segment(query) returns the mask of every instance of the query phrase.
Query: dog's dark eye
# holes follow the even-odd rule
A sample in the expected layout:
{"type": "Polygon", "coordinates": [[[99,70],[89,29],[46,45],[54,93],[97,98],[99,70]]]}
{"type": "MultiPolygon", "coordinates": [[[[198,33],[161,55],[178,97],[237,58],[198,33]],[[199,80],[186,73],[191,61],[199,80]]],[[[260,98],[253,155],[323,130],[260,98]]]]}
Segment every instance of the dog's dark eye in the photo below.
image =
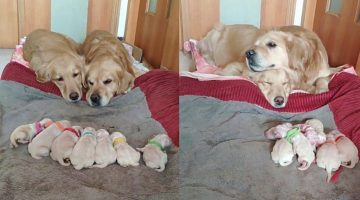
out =
{"type": "Polygon", "coordinates": [[[269,42],[266,44],[269,48],[273,48],[277,46],[274,42],[269,42]]]}
{"type": "Polygon", "coordinates": [[[80,73],[75,73],[74,72],[73,77],[77,77],[79,74],[80,73]]]}
{"type": "Polygon", "coordinates": [[[89,86],[90,85],[91,85],[95,84],[91,81],[88,81],[89,86]]]}
{"type": "Polygon", "coordinates": [[[113,81],[110,79],[108,79],[102,82],[106,85],[107,84],[109,84],[113,81]]]}
{"type": "Polygon", "coordinates": [[[63,81],[63,77],[60,77],[55,80],[59,81],[63,81]]]}

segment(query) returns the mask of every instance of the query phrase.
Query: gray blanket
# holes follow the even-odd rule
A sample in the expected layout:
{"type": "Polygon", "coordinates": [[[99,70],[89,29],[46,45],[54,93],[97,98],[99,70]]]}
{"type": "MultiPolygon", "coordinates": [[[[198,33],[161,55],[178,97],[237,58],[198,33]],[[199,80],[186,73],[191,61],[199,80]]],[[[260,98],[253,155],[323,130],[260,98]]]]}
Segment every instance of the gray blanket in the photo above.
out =
{"type": "Polygon", "coordinates": [[[332,129],[336,128],[331,111],[325,106],[311,112],[303,113],[280,113],[267,110],[245,102],[225,102],[210,97],[188,96],[181,96],[180,101],[180,154],[179,158],[180,166],[180,199],[210,200],[215,199],[223,200],[246,199],[254,199],[258,200],[267,199],[272,200],[276,199],[293,200],[302,199],[306,200],[315,199],[342,199],[347,200],[360,198],[360,174],[359,165],[353,169],[344,168],[340,175],[336,184],[326,183],[326,171],[313,164],[305,171],[297,171],[297,160],[287,167],[277,167],[271,159],[270,154],[274,142],[267,140],[264,136],[264,131],[280,122],[302,122],[309,118],[318,118],[323,122],[326,129],[332,129]]]}
{"type": "Polygon", "coordinates": [[[39,160],[34,159],[27,153],[27,144],[15,149],[10,148],[9,137],[12,131],[19,125],[30,123],[45,117],[55,120],[67,119],[71,121],[73,125],[91,126],[97,129],[104,128],[110,132],[115,131],[121,131],[127,137],[128,143],[134,147],[141,147],[145,145],[150,137],[156,134],[165,132],[161,125],[151,117],[144,94],[139,89],[135,89],[126,95],[114,98],[108,106],[100,108],[90,107],[84,101],[76,104],[66,102],[60,97],[42,92],[33,88],[9,81],[0,81],[0,171],[0,199],[42,199],[46,200],[67,199],[100,199],[104,200],[111,199],[177,199],[178,189],[178,155],[174,152],[168,154],[168,163],[164,172],[160,173],[146,167],[142,161],[140,167],[131,167],[125,168],[115,164],[102,169],[87,169],[78,171],[71,167],[65,167],[52,160],[50,157],[39,160]]]}

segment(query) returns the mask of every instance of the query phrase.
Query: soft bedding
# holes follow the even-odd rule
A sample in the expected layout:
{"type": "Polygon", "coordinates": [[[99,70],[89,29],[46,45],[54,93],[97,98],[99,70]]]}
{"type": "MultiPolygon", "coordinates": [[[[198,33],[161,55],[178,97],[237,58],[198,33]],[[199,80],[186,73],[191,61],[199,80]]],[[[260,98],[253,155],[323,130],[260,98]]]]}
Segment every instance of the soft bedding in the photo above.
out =
{"type": "Polygon", "coordinates": [[[168,161],[165,171],[161,173],[146,167],[143,162],[137,167],[124,168],[116,164],[100,169],[88,169],[77,171],[71,167],[63,167],[49,157],[41,160],[35,160],[27,153],[27,145],[22,145],[18,148],[11,149],[9,143],[9,137],[12,131],[19,125],[33,122],[42,118],[48,117],[54,120],[66,119],[82,126],[92,126],[97,129],[104,128],[110,131],[121,131],[127,137],[129,144],[135,147],[143,147],[153,135],[166,132],[171,138],[174,144],[178,145],[178,119],[174,111],[178,109],[177,93],[178,76],[174,73],[162,71],[152,71],[136,79],[135,88],[125,95],[114,97],[109,105],[105,107],[89,107],[85,101],[81,101],[75,104],[64,101],[55,85],[51,83],[43,84],[36,83],[34,73],[30,70],[17,63],[10,63],[4,70],[0,84],[0,167],[0,199],[177,199],[178,189],[178,155],[175,148],[168,153],[168,161]],[[166,84],[160,85],[164,80],[166,84]]]}
{"type": "Polygon", "coordinates": [[[295,93],[290,95],[286,108],[276,109],[269,105],[257,87],[248,81],[240,80],[214,81],[201,81],[187,77],[180,77],[180,133],[181,149],[179,158],[180,166],[180,196],[184,199],[325,199],[357,199],[360,194],[360,169],[359,164],[353,169],[343,169],[334,185],[326,183],[326,172],[314,164],[306,171],[298,171],[296,161],[287,167],[277,167],[271,159],[270,154],[274,141],[267,140],[264,136],[264,131],[280,122],[294,122],[298,123],[310,118],[318,118],[323,122],[326,130],[338,129],[348,136],[360,149],[360,77],[347,73],[338,73],[330,82],[330,91],[326,93],[315,95],[303,93],[295,93]]]}

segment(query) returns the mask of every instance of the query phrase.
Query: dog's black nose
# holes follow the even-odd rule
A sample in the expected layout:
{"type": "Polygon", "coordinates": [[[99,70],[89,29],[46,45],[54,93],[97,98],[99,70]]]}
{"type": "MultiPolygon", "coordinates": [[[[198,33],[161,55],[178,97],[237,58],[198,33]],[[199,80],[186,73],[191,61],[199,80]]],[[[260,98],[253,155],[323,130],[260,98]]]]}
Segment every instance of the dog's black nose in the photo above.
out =
{"type": "Polygon", "coordinates": [[[80,95],[76,92],[71,92],[69,96],[70,99],[74,101],[78,100],[79,96],[80,95]]]}
{"type": "Polygon", "coordinates": [[[247,51],[246,50],[246,54],[245,52],[247,58],[249,59],[255,55],[257,53],[252,49],[247,51]]]}
{"type": "Polygon", "coordinates": [[[100,103],[100,96],[97,94],[93,94],[90,96],[91,102],[94,104],[92,105],[98,106],[100,103]]]}
{"type": "Polygon", "coordinates": [[[279,106],[283,105],[284,101],[284,98],[280,96],[278,96],[274,98],[274,100],[275,104],[279,106]]]}

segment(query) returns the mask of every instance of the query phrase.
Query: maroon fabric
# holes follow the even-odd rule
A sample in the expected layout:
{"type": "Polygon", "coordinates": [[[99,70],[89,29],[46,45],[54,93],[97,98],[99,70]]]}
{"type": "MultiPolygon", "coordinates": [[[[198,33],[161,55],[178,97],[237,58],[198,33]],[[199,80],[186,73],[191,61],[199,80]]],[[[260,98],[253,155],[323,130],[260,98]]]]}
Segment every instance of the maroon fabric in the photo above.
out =
{"type": "Polygon", "coordinates": [[[15,81],[38,89],[45,92],[54,94],[60,96],[61,96],[61,92],[60,91],[54,83],[50,82],[45,83],[41,83],[36,80],[36,76],[33,70],[30,69],[22,65],[15,62],[10,62],[10,63],[6,65],[1,76],[1,80],[6,80],[15,81]]]}
{"type": "Polygon", "coordinates": [[[139,77],[135,81],[135,87],[139,87],[146,94],[147,102],[153,118],[160,122],[168,133],[169,136],[172,140],[175,145],[179,146],[179,86],[179,77],[177,73],[168,71],[157,70],[153,70],[139,77]]]}
{"type": "MultiPolygon", "coordinates": [[[[165,129],[175,145],[179,145],[178,107],[179,102],[178,99],[178,75],[172,72],[157,70],[155,70],[137,78],[135,81],[135,87],[140,87],[146,96],[148,105],[153,118],[161,123],[165,129]]],[[[27,68],[20,64],[12,62],[5,67],[0,80],[6,80],[15,81],[41,90],[42,91],[60,96],[62,95],[55,84],[51,82],[43,83],[36,82],[36,76],[33,70],[27,68]]]]}
{"type": "Polygon", "coordinates": [[[340,131],[350,138],[360,150],[360,79],[358,76],[346,73],[340,73],[333,78],[329,85],[330,91],[325,93],[315,95],[311,94],[299,93],[291,94],[285,108],[275,109],[266,100],[257,86],[246,81],[240,80],[212,81],[199,81],[195,79],[184,77],[180,77],[180,95],[193,95],[214,97],[215,98],[226,101],[243,101],[258,105],[267,109],[280,112],[305,112],[310,111],[328,104],[333,113],[335,122],[340,131]]]}

